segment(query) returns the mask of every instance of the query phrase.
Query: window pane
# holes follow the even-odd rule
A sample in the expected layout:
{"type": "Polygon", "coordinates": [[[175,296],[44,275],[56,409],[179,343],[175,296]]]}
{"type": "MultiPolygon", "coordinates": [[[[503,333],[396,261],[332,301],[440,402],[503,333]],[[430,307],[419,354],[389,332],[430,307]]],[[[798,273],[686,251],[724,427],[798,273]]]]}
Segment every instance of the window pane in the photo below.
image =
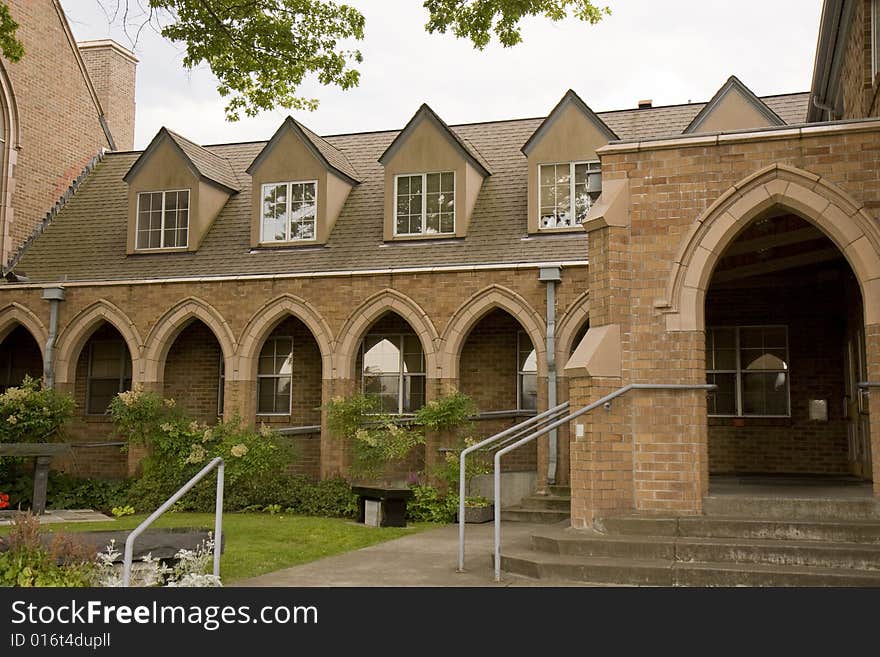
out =
{"type": "Polygon", "coordinates": [[[773,373],[749,373],[742,374],[743,386],[743,415],[788,415],[788,385],[787,374],[783,372],[773,373]]]}
{"type": "Polygon", "coordinates": [[[717,385],[717,390],[707,392],[707,399],[708,405],[707,410],[710,415],[734,415],[737,413],[736,402],[736,375],[732,373],[730,374],[711,374],[707,375],[707,383],[717,385]]]}
{"type": "Polygon", "coordinates": [[[422,347],[418,336],[412,335],[403,335],[404,343],[404,371],[407,373],[425,373],[424,360],[422,347]]]}
{"type": "Polygon", "coordinates": [[[366,395],[377,396],[380,401],[380,408],[382,412],[395,413],[400,412],[399,403],[399,389],[400,379],[398,375],[369,376],[364,375],[364,392],[366,395]]]}
{"type": "Polygon", "coordinates": [[[523,374],[518,376],[520,384],[519,399],[520,409],[525,410],[537,410],[537,379],[536,374],[523,374]]]}
{"type": "Polygon", "coordinates": [[[426,378],[423,376],[405,376],[404,381],[404,389],[403,412],[413,412],[423,407],[425,403],[425,390],[426,378]]]}
{"type": "Polygon", "coordinates": [[[368,335],[365,339],[364,344],[363,369],[365,375],[372,374],[399,373],[400,369],[399,337],[372,336],[368,335]]]}
{"type": "Polygon", "coordinates": [[[275,413],[275,378],[260,378],[258,381],[258,407],[257,412],[262,414],[269,413],[275,413]]]}
{"type": "Polygon", "coordinates": [[[287,223],[286,219],[287,207],[287,185],[283,184],[263,186],[263,201],[262,206],[263,228],[263,241],[282,241],[286,239],[286,233],[287,223]]]}
{"type": "Polygon", "coordinates": [[[90,414],[101,414],[105,413],[111,401],[120,390],[120,384],[119,379],[90,379],[89,383],[88,396],[89,399],[87,412],[90,414]]]}

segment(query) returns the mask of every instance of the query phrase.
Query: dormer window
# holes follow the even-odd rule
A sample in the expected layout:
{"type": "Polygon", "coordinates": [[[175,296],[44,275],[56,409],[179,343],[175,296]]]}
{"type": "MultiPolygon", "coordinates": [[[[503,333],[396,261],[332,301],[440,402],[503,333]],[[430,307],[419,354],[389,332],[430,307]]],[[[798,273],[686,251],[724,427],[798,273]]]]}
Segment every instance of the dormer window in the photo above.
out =
{"type": "Polygon", "coordinates": [[[317,201],[317,181],[269,183],[262,185],[261,242],[315,241],[316,231],[317,201]]]}
{"type": "Polygon", "coordinates": [[[136,249],[147,249],[186,248],[188,243],[190,189],[177,190],[142,192],[138,194],[137,208],[136,249]]]}
{"type": "Polygon", "coordinates": [[[538,200],[540,229],[571,228],[582,224],[591,206],[601,194],[601,171],[599,162],[569,162],[539,165],[539,196],[538,200]]]}
{"type": "Polygon", "coordinates": [[[434,234],[455,234],[455,173],[450,171],[446,172],[400,175],[395,176],[395,236],[434,234]]]}

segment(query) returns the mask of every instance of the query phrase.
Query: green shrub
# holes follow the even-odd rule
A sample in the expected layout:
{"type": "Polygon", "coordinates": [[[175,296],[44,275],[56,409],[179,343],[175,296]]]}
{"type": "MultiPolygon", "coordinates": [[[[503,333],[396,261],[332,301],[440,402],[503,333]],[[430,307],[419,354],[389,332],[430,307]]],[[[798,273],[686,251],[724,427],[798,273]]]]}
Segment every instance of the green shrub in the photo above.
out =
{"type": "Polygon", "coordinates": [[[314,482],[303,476],[291,476],[286,489],[282,502],[285,507],[286,512],[300,515],[353,518],[357,515],[357,496],[352,491],[350,484],[342,478],[335,478],[314,482]]]}
{"type": "Polygon", "coordinates": [[[381,413],[381,405],[378,397],[359,394],[346,398],[334,398],[327,406],[328,427],[335,434],[349,441],[352,447],[352,462],[349,473],[355,478],[375,480],[393,473],[394,469],[405,461],[415,447],[425,443],[425,436],[419,425],[408,422],[403,424],[398,416],[381,413]]]}
{"type": "Polygon", "coordinates": [[[448,523],[454,521],[458,508],[458,496],[454,494],[444,495],[434,487],[423,485],[418,485],[411,487],[414,495],[407,502],[407,519],[414,522],[425,522],[448,523]]]}
{"type": "MultiPolygon", "coordinates": [[[[143,474],[132,486],[130,498],[136,508],[156,508],[214,458],[223,456],[225,463],[224,509],[231,511],[276,503],[288,476],[285,472],[295,458],[289,444],[274,431],[265,426],[258,429],[244,426],[238,417],[212,426],[193,420],[180,410],[172,400],[163,400],[154,393],[136,390],[121,393],[111,402],[109,410],[119,433],[131,443],[148,447],[148,454],[143,462],[143,474]]],[[[216,486],[214,476],[208,476],[178,503],[177,509],[189,511],[206,511],[214,508],[216,486]]]]}
{"type": "Polygon", "coordinates": [[[30,513],[20,513],[15,516],[12,532],[4,539],[0,537],[0,586],[11,587],[85,587],[90,585],[97,566],[93,560],[95,555],[86,547],[68,535],[55,532],[49,547],[44,547],[39,535],[39,520],[30,513]]]}
{"type": "Polygon", "coordinates": [[[67,420],[71,417],[75,404],[71,396],[43,387],[41,381],[26,376],[21,386],[9,388],[0,396],[0,443],[47,442],[53,439],[67,420]]]}
{"type": "MultiPolygon", "coordinates": [[[[87,508],[106,513],[115,506],[127,504],[132,481],[127,480],[106,480],[78,478],[65,473],[50,471],[47,486],[47,507],[57,509],[87,508]]],[[[33,485],[32,473],[9,470],[6,480],[0,472],[0,490],[10,494],[9,508],[30,508],[32,503],[33,485]]]]}

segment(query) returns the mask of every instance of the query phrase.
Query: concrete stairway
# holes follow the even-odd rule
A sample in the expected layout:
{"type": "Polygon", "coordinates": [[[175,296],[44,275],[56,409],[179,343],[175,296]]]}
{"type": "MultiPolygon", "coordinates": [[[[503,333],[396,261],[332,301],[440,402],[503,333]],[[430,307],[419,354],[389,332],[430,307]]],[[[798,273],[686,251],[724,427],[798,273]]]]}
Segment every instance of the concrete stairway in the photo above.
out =
{"type": "Polygon", "coordinates": [[[555,527],[533,533],[530,544],[502,546],[502,569],[511,573],[539,579],[615,585],[702,586],[880,586],[880,515],[873,500],[786,500],[774,512],[769,501],[735,499],[706,503],[707,516],[679,518],[631,516],[608,517],[597,524],[595,531],[555,527]],[[743,513],[761,507],[762,513],[743,513]]]}
{"type": "Polygon", "coordinates": [[[547,494],[533,494],[523,498],[521,504],[502,509],[502,521],[525,522],[548,524],[556,524],[570,519],[570,488],[563,486],[550,486],[547,494]]]}

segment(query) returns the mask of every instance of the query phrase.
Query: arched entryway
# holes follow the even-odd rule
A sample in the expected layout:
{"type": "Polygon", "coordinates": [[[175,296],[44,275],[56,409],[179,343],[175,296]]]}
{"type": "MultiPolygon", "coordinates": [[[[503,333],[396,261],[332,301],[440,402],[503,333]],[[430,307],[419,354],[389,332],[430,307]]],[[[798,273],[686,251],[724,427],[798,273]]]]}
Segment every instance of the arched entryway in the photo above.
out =
{"type": "Polygon", "coordinates": [[[27,376],[36,379],[41,379],[43,372],[42,353],[39,345],[34,337],[27,328],[20,324],[16,324],[10,327],[0,341],[0,393],[5,392],[8,388],[19,386],[27,376]]]}
{"type": "Polygon", "coordinates": [[[857,383],[867,380],[863,305],[858,282],[843,253],[820,229],[786,207],[773,206],[753,219],[719,256],[706,293],[705,320],[707,381],[719,387],[708,395],[708,455],[711,491],[722,492],[733,485],[797,487],[858,485],[859,480],[871,480],[870,422],[868,404],[857,383]]]}
{"type": "Polygon", "coordinates": [[[190,415],[201,422],[212,423],[223,415],[225,363],[222,347],[216,336],[204,322],[196,319],[191,321],[179,332],[167,351],[164,364],[163,383],[163,397],[173,400],[190,415]]]}

